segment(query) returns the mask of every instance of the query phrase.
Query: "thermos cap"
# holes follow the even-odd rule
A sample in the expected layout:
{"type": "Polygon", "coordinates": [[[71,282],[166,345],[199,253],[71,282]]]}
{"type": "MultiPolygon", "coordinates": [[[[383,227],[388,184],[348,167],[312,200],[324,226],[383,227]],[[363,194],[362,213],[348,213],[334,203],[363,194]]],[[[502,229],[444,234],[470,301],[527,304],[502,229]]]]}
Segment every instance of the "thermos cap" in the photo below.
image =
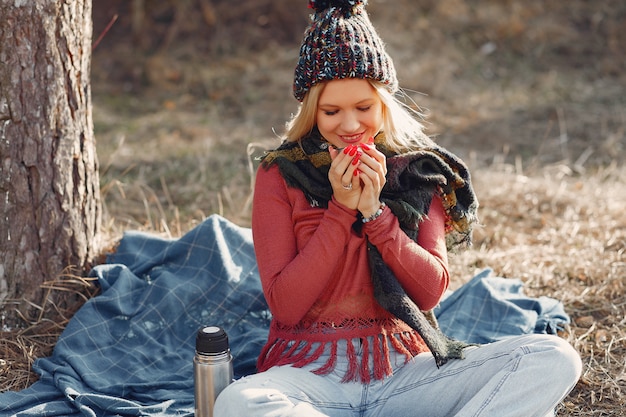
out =
{"type": "Polygon", "coordinates": [[[227,334],[222,328],[215,326],[207,326],[198,330],[196,337],[196,351],[199,353],[212,354],[216,354],[228,351],[229,349],[229,343],[227,334]]]}

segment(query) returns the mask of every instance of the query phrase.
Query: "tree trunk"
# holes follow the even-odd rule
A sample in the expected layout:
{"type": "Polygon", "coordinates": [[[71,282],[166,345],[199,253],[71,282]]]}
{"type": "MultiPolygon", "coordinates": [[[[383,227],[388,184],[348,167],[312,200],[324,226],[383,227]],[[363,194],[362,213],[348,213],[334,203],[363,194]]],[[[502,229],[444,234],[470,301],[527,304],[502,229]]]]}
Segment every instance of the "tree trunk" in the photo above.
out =
{"type": "Polygon", "coordinates": [[[90,74],[92,29],[91,0],[0,0],[0,310],[6,322],[18,311],[28,320],[35,319],[43,307],[54,305],[56,299],[42,289],[41,284],[67,273],[80,274],[97,254],[101,213],[98,168],[91,110],[90,74]]]}

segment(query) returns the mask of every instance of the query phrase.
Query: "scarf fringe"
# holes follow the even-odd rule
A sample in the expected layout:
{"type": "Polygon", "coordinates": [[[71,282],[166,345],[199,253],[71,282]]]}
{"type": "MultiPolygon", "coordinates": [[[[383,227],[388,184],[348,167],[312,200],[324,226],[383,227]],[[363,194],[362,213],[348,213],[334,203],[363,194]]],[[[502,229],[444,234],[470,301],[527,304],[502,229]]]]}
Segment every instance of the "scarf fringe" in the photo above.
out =
{"type": "Polygon", "coordinates": [[[418,354],[420,350],[419,347],[420,339],[415,335],[417,334],[410,332],[412,333],[404,333],[400,335],[402,339],[403,344],[409,351],[412,357],[418,354]]]}
{"type": "Polygon", "coordinates": [[[382,336],[382,342],[379,341],[378,335],[376,335],[373,350],[374,360],[373,358],[374,366],[374,378],[377,380],[382,380],[385,376],[393,374],[392,367],[389,355],[389,347],[386,340],[386,336],[382,336]]]}
{"type": "MultiPolygon", "coordinates": [[[[361,338],[362,348],[362,356],[360,374],[361,379],[365,384],[370,382],[371,375],[369,367],[369,356],[370,351],[369,344],[369,338],[361,338]]],[[[381,368],[378,364],[374,363],[374,368],[381,368]]]]}
{"type": "MultiPolygon", "coordinates": [[[[316,349],[311,356],[307,357],[305,355],[297,361],[293,363],[293,366],[300,368],[313,362],[317,360],[323,353],[325,349],[326,343],[322,343],[316,349]]],[[[311,349],[311,345],[308,345],[307,353],[311,349]]]]}
{"type": "MultiPolygon", "coordinates": [[[[411,352],[404,346],[398,338],[392,335],[389,339],[391,341],[391,345],[395,348],[394,349],[400,353],[404,354],[407,358],[411,356],[411,352]]],[[[401,339],[401,335],[400,338],[401,339]]]]}
{"type": "MultiPolygon", "coordinates": [[[[374,335],[371,340],[366,338],[351,339],[346,345],[347,370],[341,382],[358,382],[369,383],[372,379],[381,380],[392,375],[393,370],[390,358],[390,344],[396,352],[405,356],[405,363],[418,354],[429,350],[421,339],[414,331],[395,334],[384,334],[374,335]],[[354,341],[361,342],[361,355],[357,354],[354,341]]],[[[258,364],[259,371],[263,371],[275,366],[290,365],[294,367],[301,368],[317,361],[325,352],[329,351],[328,360],[320,367],[311,371],[316,375],[327,375],[335,370],[338,357],[338,341],[322,342],[313,350],[313,342],[301,340],[296,342],[277,338],[270,344],[266,345],[259,357],[258,364]]]]}
{"type": "Polygon", "coordinates": [[[348,341],[347,346],[348,369],[341,382],[356,382],[358,379],[358,359],[352,341],[348,341]]]}
{"type": "Polygon", "coordinates": [[[329,359],[324,366],[313,371],[316,375],[325,375],[331,373],[334,368],[336,364],[337,357],[337,353],[338,347],[336,341],[331,343],[331,353],[329,359]]]}

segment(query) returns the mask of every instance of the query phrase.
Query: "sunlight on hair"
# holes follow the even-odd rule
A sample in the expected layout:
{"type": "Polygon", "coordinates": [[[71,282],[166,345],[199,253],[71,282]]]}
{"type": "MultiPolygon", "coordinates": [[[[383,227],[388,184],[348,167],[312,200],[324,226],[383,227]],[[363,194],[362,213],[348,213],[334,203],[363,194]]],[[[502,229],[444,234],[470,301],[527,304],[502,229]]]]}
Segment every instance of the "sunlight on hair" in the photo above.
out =
{"type": "MultiPolygon", "coordinates": [[[[416,103],[402,90],[394,95],[389,91],[385,85],[377,81],[369,80],[383,103],[383,127],[389,148],[399,152],[434,146],[434,142],[424,133],[424,127],[420,121],[424,117],[417,109],[416,103]]],[[[317,107],[320,96],[323,91],[325,83],[320,83],[315,85],[307,92],[298,108],[297,113],[286,123],[286,130],[283,139],[292,142],[299,141],[315,128],[317,107]]]]}

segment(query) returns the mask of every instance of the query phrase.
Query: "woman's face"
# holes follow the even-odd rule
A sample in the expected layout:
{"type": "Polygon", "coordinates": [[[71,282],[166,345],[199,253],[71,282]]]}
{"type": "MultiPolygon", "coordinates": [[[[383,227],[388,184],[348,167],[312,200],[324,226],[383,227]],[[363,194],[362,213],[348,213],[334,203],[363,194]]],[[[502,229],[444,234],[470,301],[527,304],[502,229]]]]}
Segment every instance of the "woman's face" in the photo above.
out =
{"type": "Polygon", "coordinates": [[[373,86],[365,79],[345,79],[328,81],[325,85],[319,99],[316,115],[316,124],[322,136],[331,144],[338,148],[343,148],[351,144],[366,143],[371,137],[375,137],[382,127],[383,121],[382,102],[373,86]]]}

